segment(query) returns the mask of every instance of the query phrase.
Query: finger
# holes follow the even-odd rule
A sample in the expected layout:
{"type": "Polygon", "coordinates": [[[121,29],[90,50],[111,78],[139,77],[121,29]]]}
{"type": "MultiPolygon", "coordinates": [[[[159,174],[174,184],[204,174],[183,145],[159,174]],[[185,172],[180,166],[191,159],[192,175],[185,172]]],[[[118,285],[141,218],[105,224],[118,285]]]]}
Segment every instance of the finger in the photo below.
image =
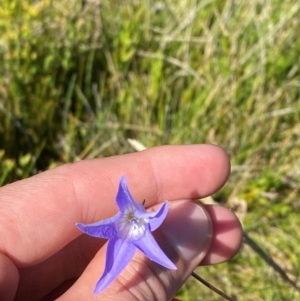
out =
{"type": "Polygon", "coordinates": [[[141,252],[136,251],[133,259],[114,281],[101,293],[95,297],[93,294],[94,287],[104,268],[106,248],[102,248],[93,259],[83,274],[70,290],[65,293],[58,301],[75,300],[119,300],[117,299],[146,301],[157,300],[171,300],[193,270],[203,258],[207,252],[211,243],[212,229],[211,221],[203,208],[194,203],[183,201],[177,201],[172,204],[165,220],[162,225],[155,233],[156,238],[159,244],[167,255],[173,262],[177,266],[177,270],[169,270],[148,259],[141,252]]]}
{"type": "MultiPolygon", "coordinates": [[[[20,279],[18,291],[15,301],[22,300],[39,300],[47,293],[64,283],[70,279],[75,279],[79,277],[100,248],[104,245],[105,241],[101,239],[97,239],[86,235],[82,235],[73,241],[65,248],[44,262],[32,267],[20,270],[20,279]],[[39,288],[34,290],[35,296],[31,287],[39,288]]],[[[222,262],[231,258],[238,252],[242,241],[242,233],[240,223],[234,214],[227,209],[217,205],[203,205],[209,215],[212,222],[213,233],[212,238],[212,242],[207,254],[201,262],[201,264],[214,264],[222,262]]],[[[181,215],[177,220],[181,220],[182,212],[181,215]]]]}
{"type": "Polygon", "coordinates": [[[87,223],[106,218],[116,212],[115,197],[119,179],[124,173],[127,178],[129,186],[136,200],[146,199],[146,207],[167,199],[173,199],[203,197],[216,191],[223,185],[229,175],[229,161],[225,152],[216,146],[208,145],[192,145],[190,146],[167,146],[154,148],[138,153],[104,159],[89,160],[63,166],[28,179],[5,186],[0,190],[0,238],[0,251],[8,256],[20,267],[24,267],[41,262],[55,253],[80,234],[78,230],[73,226],[75,222],[82,222],[87,223]]]}
{"type": "Polygon", "coordinates": [[[67,283],[72,279],[77,279],[89,263],[100,248],[105,244],[105,240],[99,239],[94,239],[91,237],[86,235],[82,235],[74,240],[61,250],[43,262],[28,268],[19,269],[19,278],[18,289],[14,299],[14,301],[39,300],[50,292],[54,291],[57,295],[61,289],[62,284],[67,283]]]}
{"type": "Polygon", "coordinates": [[[19,278],[19,274],[17,269],[10,259],[4,255],[0,253],[0,291],[1,301],[12,301],[16,292],[19,278]]]}
{"type": "Polygon", "coordinates": [[[204,258],[201,263],[201,265],[218,264],[227,261],[232,258],[237,254],[241,247],[243,239],[242,227],[240,221],[233,212],[221,206],[215,205],[205,205],[204,207],[210,216],[213,226],[213,233],[211,245],[209,251],[204,258]]]}

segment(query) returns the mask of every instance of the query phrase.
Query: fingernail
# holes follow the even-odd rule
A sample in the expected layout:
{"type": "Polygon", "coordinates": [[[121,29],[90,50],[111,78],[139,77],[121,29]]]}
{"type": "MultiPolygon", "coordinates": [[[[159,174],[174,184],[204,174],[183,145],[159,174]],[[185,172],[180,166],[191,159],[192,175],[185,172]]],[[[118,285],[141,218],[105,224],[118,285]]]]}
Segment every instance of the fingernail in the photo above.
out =
{"type": "Polygon", "coordinates": [[[212,240],[212,225],[210,217],[203,207],[195,203],[187,201],[176,201],[171,204],[167,217],[163,223],[162,228],[163,235],[177,252],[181,259],[187,262],[193,260],[197,260],[199,264],[208,251],[212,240]]]}

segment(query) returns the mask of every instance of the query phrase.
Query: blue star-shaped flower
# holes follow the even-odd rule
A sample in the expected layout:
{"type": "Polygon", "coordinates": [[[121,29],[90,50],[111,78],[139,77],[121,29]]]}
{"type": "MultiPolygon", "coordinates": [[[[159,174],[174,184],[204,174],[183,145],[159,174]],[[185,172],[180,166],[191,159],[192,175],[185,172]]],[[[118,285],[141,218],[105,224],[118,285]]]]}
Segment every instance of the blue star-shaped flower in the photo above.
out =
{"type": "Polygon", "coordinates": [[[169,269],[176,269],[176,267],[164,253],[155,240],[151,233],[161,225],[167,214],[168,208],[168,204],[166,201],[157,212],[147,212],[142,204],[135,202],[127,187],[125,177],[122,177],[119,184],[119,188],[116,199],[117,204],[119,208],[119,212],[111,218],[90,224],[76,224],[80,230],[92,236],[109,239],[107,249],[107,256],[105,269],[95,288],[94,293],[97,294],[104,290],[118,275],[126,266],[129,263],[137,249],[144,253],[148,258],[156,262],[169,269]]]}

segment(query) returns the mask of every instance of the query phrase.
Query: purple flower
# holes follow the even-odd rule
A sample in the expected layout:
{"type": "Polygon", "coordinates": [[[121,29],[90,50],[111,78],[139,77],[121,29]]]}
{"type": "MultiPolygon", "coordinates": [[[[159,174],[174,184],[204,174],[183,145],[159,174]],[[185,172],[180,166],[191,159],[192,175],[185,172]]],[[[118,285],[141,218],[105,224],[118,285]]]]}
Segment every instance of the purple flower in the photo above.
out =
{"type": "Polygon", "coordinates": [[[95,288],[94,293],[97,294],[104,290],[118,275],[126,266],[132,258],[137,248],[150,259],[169,269],[177,269],[176,267],[164,253],[155,240],[151,233],[161,225],[167,214],[168,208],[168,203],[166,202],[155,212],[147,212],[142,204],[135,202],[127,187],[125,177],[122,177],[119,184],[119,188],[116,199],[117,204],[119,208],[119,212],[111,218],[90,224],[76,224],[81,231],[92,236],[109,239],[108,243],[106,263],[105,269],[95,288]]]}

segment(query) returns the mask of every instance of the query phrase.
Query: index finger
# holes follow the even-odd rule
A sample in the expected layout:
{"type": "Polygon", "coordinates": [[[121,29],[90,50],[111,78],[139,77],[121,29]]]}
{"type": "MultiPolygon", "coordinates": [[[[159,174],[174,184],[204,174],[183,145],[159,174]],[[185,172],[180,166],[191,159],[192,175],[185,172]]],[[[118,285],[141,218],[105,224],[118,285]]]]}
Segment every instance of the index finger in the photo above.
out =
{"type": "Polygon", "coordinates": [[[162,201],[175,199],[204,197],[213,193],[221,187],[227,179],[230,168],[228,157],[224,151],[218,147],[210,145],[190,145],[188,146],[166,146],[149,149],[143,152],[101,159],[88,160],[62,166],[25,180],[8,185],[0,189],[0,251],[13,260],[18,267],[25,267],[43,261],[62,248],[80,234],[73,224],[77,222],[89,223],[98,220],[104,219],[116,213],[115,197],[119,180],[122,175],[126,176],[129,188],[136,200],[146,199],[146,207],[162,201]]]}

